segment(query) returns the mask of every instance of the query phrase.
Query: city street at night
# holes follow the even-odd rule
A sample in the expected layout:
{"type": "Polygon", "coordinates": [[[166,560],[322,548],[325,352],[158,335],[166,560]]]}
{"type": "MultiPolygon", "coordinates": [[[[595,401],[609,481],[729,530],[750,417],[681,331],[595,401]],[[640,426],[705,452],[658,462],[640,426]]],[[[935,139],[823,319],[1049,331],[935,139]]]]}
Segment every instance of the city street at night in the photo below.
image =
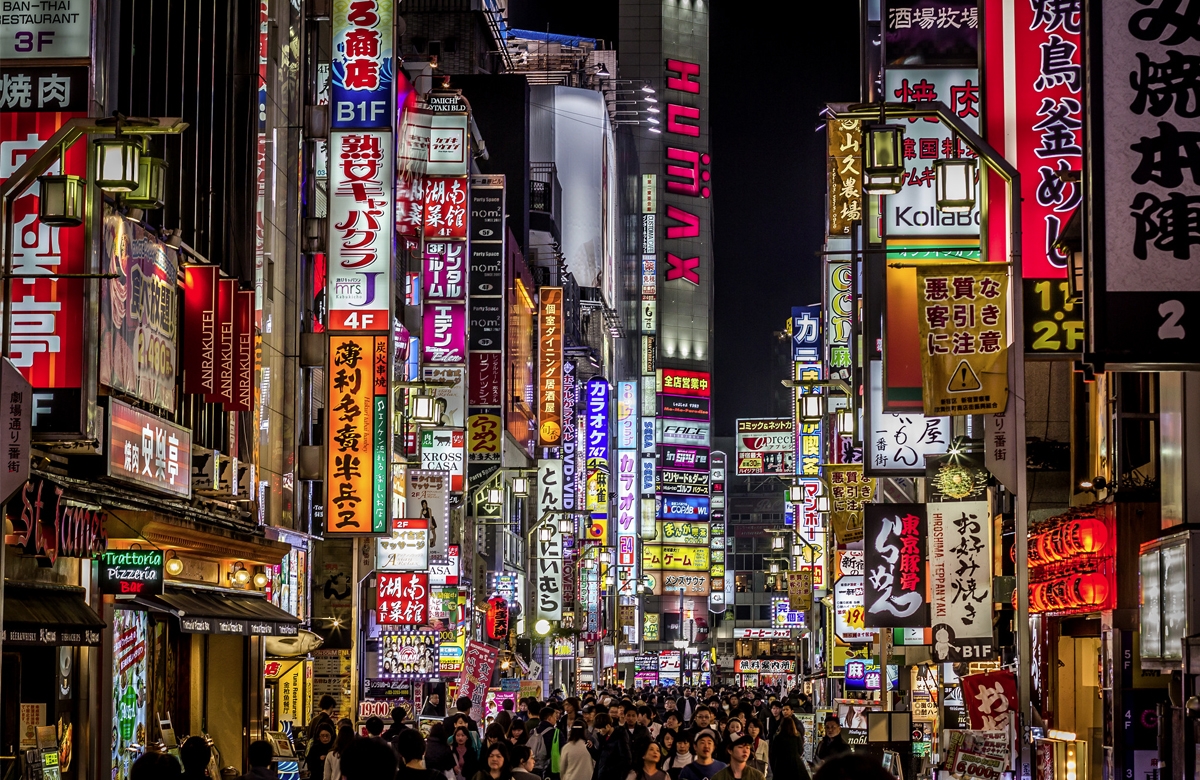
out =
{"type": "Polygon", "coordinates": [[[1194,780],[1200,777],[1200,490],[1200,290],[1200,0],[841,0],[792,6],[689,0],[0,0],[0,502],[0,780],[1194,780]]]}

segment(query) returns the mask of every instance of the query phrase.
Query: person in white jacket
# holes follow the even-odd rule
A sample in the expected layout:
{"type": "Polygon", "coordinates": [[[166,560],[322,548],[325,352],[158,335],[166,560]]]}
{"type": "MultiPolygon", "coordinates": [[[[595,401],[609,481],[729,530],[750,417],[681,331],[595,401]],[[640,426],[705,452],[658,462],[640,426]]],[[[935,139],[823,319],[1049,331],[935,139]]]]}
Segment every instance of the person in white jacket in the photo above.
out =
{"type": "Polygon", "coordinates": [[[592,780],[594,766],[594,762],[585,739],[585,728],[582,721],[577,721],[571,729],[567,743],[560,748],[559,768],[561,780],[592,780]]]}
{"type": "Polygon", "coordinates": [[[751,718],[746,723],[745,731],[747,736],[753,739],[749,764],[766,776],[769,768],[769,742],[764,735],[761,723],[756,719],[751,718]]]}
{"type": "Polygon", "coordinates": [[[343,724],[339,729],[333,748],[326,754],[324,762],[323,780],[342,780],[342,774],[340,770],[340,759],[343,751],[349,747],[353,741],[355,736],[352,726],[343,724]]]}

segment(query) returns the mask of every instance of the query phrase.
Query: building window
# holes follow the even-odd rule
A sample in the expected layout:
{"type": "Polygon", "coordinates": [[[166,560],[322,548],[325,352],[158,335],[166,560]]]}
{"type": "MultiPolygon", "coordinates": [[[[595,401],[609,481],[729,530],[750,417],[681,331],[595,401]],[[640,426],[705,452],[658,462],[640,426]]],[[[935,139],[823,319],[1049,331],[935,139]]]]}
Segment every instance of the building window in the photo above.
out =
{"type": "Polygon", "coordinates": [[[758,620],[763,621],[770,620],[770,605],[759,605],[757,609],[758,609],[758,620]]]}
{"type": "Polygon", "coordinates": [[[749,573],[739,573],[735,575],[735,592],[747,593],[752,591],[753,581],[753,576],[749,573]]]}
{"type": "Polygon", "coordinates": [[[751,605],[735,605],[735,620],[742,621],[747,621],[751,620],[751,605]]]}

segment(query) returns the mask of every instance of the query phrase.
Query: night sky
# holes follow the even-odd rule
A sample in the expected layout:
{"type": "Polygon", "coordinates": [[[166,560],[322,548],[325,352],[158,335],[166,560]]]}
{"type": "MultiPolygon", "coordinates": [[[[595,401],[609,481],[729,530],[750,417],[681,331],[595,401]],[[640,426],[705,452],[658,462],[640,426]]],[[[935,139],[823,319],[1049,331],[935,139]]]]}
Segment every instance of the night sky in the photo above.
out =
{"type": "MultiPolygon", "coordinates": [[[[769,416],[772,393],[781,378],[773,372],[771,332],[784,328],[791,306],[820,302],[820,258],[814,253],[822,248],[825,192],[824,132],[815,132],[820,108],[827,102],[858,100],[858,3],[845,2],[819,4],[820,11],[789,18],[754,11],[761,6],[730,0],[710,0],[711,129],[713,164],[715,303],[714,436],[732,436],[735,418],[769,416]]],[[[617,44],[618,2],[564,3],[559,0],[509,0],[509,22],[512,27],[596,37],[617,44]]]]}

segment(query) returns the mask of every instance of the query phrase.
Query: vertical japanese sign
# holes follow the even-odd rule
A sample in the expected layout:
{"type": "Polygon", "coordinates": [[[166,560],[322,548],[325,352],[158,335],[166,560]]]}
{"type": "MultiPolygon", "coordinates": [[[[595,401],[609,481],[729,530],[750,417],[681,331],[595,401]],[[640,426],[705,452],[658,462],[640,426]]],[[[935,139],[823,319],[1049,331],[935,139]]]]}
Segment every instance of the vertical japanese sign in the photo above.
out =
{"type": "Polygon", "coordinates": [[[467,346],[467,312],[465,303],[449,301],[427,302],[423,308],[423,363],[461,364],[466,362],[467,346]]]}
{"type": "Polygon", "coordinates": [[[430,558],[439,559],[447,557],[450,528],[450,509],[451,477],[448,472],[419,469],[407,469],[405,476],[403,517],[425,521],[428,532],[428,550],[430,558]]]}
{"type": "Polygon", "coordinates": [[[576,412],[577,382],[576,368],[573,361],[566,360],[563,364],[562,391],[562,436],[561,441],[563,469],[563,510],[574,512],[577,508],[577,493],[576,489],[578,474],[577,461],[579,432],[576,412]]]}
{"type": "Polygon", "coordinates": [[[709,527],[710,541],[710,611],[723,612],[732,599],[726,597],[726,578],[732,579],[732,575],[726,568],[726,499],[727,455],[722,451],[713,451],[710,455],[710,492],[711,510],[709,527]]]}
{"type": "Polygon", "coordinates": [[[377,622],[381,625],[425,625],[428,621],[429,586],[428,573],[420,572],[385,573],[381,571],[377,576],[377,622]]]}
{"type": "Polygon", "coordinates": [[[862,197],[861,121],[852,119],[830,119],[826,124],[828,155],[827,159],[828,179],[827,232],[830,236],[850,235],[852,222],[862,219],[862,197]]]}
{"type": "Polygon", "coordinates": [[[617,559],[619,584],[622,595],[634,595],[629,586],[636,581],[636,557],[635,553],[639,529],[638,522],[639,500],[638,455],[636,450],[622,449],[617,451],[616,475],[617,487],[617,504],[616,509],[618,553],[617,559]]]}
{"type": "Polygon", "coordinates": [[[424,300],[450,300],[461,301],[466,299],[467,271],[467,245],[463,242],[442,242],[434,241],[426,244],[423,251],[423,286],[424,300]]]}
{"type": "Polygon", "coordinates": [[[538,510],[535,565],[536,569],[535,593],[537,617],[557,622],[562,619],[564,594],[562,573],[564,554],[562,534],[558,528],[562,510],[563,488],[563,465],[560,459],[539,461],[537,473],[537,506],[538,510]]]}
{"type": "Polygon", "coordinates": [[[540,287],[539,292],[538,331],[538,358],[539,364],[537,398],[539,445],[546,447],[558,447],[562,441],[563,315],[563,289],[559,287],[540,287]]]}
{"type": "MultiPolygon", "coordinates": [[[[885,225],[887,237],[924,237],[939,236],[976,237],[980,230],[980,211],[978,205],[970,212],[944,213],[936,208],[936,180],[933,164],[936,159],[975,156],[959,141],[956,149],[950,128],[934,118],[909,120],[903,142],[902,155],[906,171],[901,193],[886,197],[885,225]]],[[[934,101],[943,103],[973,130],[978,131],[980,94],[978,72],[976,68],[887,68],[885,72],[884,97],[889,102],[917,103],[934,101]]]]}
{"type": "Polygon", "coordinates": [[[939,661],[959,661],[986,660],[994,656],[992,624],[991,521],[986,500],[927,503],[929,534],[928,550],[930,561],[931,620],[934,658],[939,661]]]}
{"type": "Polygon", "coordinates": [[[1016,726],[1017,701],[1018,703],[1017,681],[1013,672],[1008,670],[997,670],[985,673],[968,675],[962,678],[963,699],[967,709],[972,729],[1002,731],[1007,734],[1014,733],[1011,729],[1016,726]]]}
{"type": "Polygon", "coordinates": [[[863,508],[872,501],[875,486],[874,479],[864,476],[862,463],[853,465],[824,465],[829,493],[830,523],[839,544],[845,544],[863,539],[863,508]]]}
{"type": "Polygon", "coordinates": [[[945,416],[1001,413],[1006,409],[1008,391],[1007,268],[988,264],[923,265],[917,269],[917,293],[924,410],[928,416],[945,416]]]}
{"type": "Polygon", "coordinates": [[[814,478],[801,478],[800,483],[803,490],[803,501],[795,505],[793,522],[796,530],[796,536],[801,546],[799,570],[811,572],[813,588],[817,590],[829,589],[830,583],[827,575],[826,550],[828,532],[820,514],[818,500],[822,490],[821,480],[814,478]]]}
{"type": "Polygon", "coordinates": [[[388,532],[388,508],[391,492],[388,454],[390,449],[388,429],[389,356],[387,336],[330,335],[327,373],[329,388],[326,417],[327,466],[326,479],[326,534],[381,534],[388,532]]]}
{"type": "Polygon", "coordinates": [[[394,217],[393,165],[395,156],[391,154],[391,133],[386,131],[360,131],[356,132],[332,132],[330,140],[331,159],[329,202],[330,225],[327,293],[328,305],[327,327],[332,331],[383,331],[390,327],[391,283],[391,256],[394,217]]]}
{"type": "Polygon", "coordinates": [[[1193,362],[1200,351],[1200,329],[1194,322],[1200,305],[1200,196],[1195,192],[1200,176],[1200,111],[1197,107],[1196,3],[1162,2],[1118,0],[1090,8],[1100,40],[1086,66],[1093,85],[1094,133],[1089,133],[1095,170],[1089,185],[1093,206],[1091,249],[1095,261],[1090,282],[1091,349],[1111,360],[1153,364],[1193,362]]]}
{"type": "Polygon", "coordinates": [[[504,176],[473,176],[469,190],[470,216],[468,287],[469,292],[468,343],[469,388],[468,403],[468,460],[472,463],[494,463],[499,461],[503,437],[502,394],[504,367],[501,336],[505,331],[505,310],[503,295],[505,288],[505,269],[504,176]]]}
{"type": "Polygon", "coordinates": [[[424,185],[423,228],[426,239],[436,238],[451,239],[467,239],[468,207],[468,177],[428,177],[424,185]]]}
{"type": "MultiPolygon", "coordinates": [[[[87,271],[85,253],[86,226],[63,228],[44,225],[38,219],[39,189],[35,183],[13,202],[11,231],[13,273],[26,277],[13,280],[10,359],[34,388],[34,433],[78,434],[82,429],[82,379],[85,351],[84,280],[76,278],[50,278],[50,274],[81,274],[87,271]]],[[[88,68],[23,67],[5,67],[0,77],[6,88],[0,91],[0,140],[4,150],[0,158],[0,181],[6,180],[67,121],[86,115],[88,102],[88,68]]],[[[78,141],[67,150],[64,161],[48,172],[87,176],[87,143],[78,141]]],[[[21,25],[2,24],[3,38],[22,33],[21,25]]],[[[40,45],[35,39],[28,54],[36,57],[40,45]]],[[[88,56],[86,44],[82,56],[88,56]]]]}
{"type": "Polygon", "coordinates": [[[864,530],[865,575],[864,618],[866,627],[925,627],[928,623],[926,564],[927,560],[926,547],[927,527],[924,504],[870,504],[865,507],[864,530]]]}
{"type": "Polygon", "coordinates": [[[587,540],[608,543],[608,512],[610,481],[610,385],[603,377],[593,377],[586,385],[586,439],[585,462],[587,471],[586,492],[586,509],[592,516],[587,535],[587,540]]]}
{"type": "Polygon", "coordinates": [[[851,341],[855,304],[854,277],[852,265],[848,262],[831,262],[826,263],[825,341],[826,359],[830,376],[849,379],[852,368],[851,353],[851,341]]]}
{"type": "MultiPolygon", "coordinates": [[[[392,4],[383,0],[340,0],[334,3],[331,20],[333,37],[331,92],[332,96],[332,127],[336,129],[390,128],[393,84],[392,38],[393,34],[392,4]]],[[[389,233],[392,225],[389,213],[387,224],[389,233]]]]}
{"type": "Polygon", "coordinates": [[[821,322],[823,316],[820,306],[793,306],[791,316],[792,358],[795,363],[811,364],[820,363],[824,357],[821,322]]]}

